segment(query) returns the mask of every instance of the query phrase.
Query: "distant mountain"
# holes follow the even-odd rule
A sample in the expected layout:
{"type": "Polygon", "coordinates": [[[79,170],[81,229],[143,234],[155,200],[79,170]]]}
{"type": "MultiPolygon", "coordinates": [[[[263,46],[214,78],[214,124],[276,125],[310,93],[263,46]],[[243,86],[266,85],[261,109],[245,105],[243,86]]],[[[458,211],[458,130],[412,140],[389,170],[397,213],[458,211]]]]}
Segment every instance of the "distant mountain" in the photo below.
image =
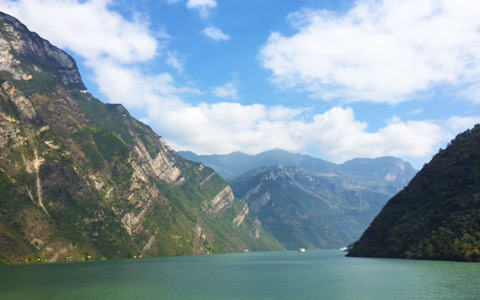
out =
{"type": "Polygon", "coordinates": [[[257,214],[265,227],[288,249],[294,249],[302,247],[313,248],[336,248],[347,245],[356,240],[370,223],[390,197],[403,188],[415,174],[416,170],[408,163],[393,157],[385,157],[374,159],[354,159],[339,165],[305,155],[295,154],[281,150],[272,150],[253,156],[238,152],[227,155],[198,156],[192,153],[180,152],[185,158],[199,161],[214,168],[220,174],[229,172],[231,178],[230,183],[235,195],[247,201],[251,210],[257,214]],[[254,167],[240,176],[236,173],[254,167]]]}
{"type": "Polygon", "coordinates": [[[74,60],[67,54],[29,30],[13,17],[0,13],[0,263],[19,263],[43,261],[76,261],[89,259],[122,258],[137,256],[179,255],[262,250],[284,249],[263,227],[244,201],[235,199],[229,185],[209,167],[183,159],[147,126],[133,118],[122,105],[104,104],[86,92],[74,60]]]}
{"type": "Polygon", "coordinates": [[[219,175],[228,180],[233,179],[255,168],[274,165],[293,166],[312,172],[325,174],[332,173],[355,177],[360,180],[367,181],[372,180],[374,181],[383,180],[399,187],[405,186],[417,171],[408,163],[404,162],[397,158],[391,157],[383,157],[375,159],[357,158],[338,165],[318,158],[314,158],[308,155],[296,154],[284,150],[274,149],[255,155],[250,155],[240,152],[236,152],[224,155],[198,155],[189,151],[179,151],[178,153],[184,158],[192,161],[199,162],[216,170],[219,175]]]}
{"type": "Polygon", "coordinates": [[[349,252],[348,256],[388,257],[445,260],[480,261],[480,125],[476,125],[473,129],[458,135],[445,150],[441,150],[415,177],[407,187],[390,200],[349,252]]]}
{"type": "Polygon", "coordinates": [[[216,170],[220,176],[228,180],[233,179],[253,169],[264,166],[279,165],[298,166],[303,167],[320,172],[327,172],[334,168],[335,164],[319,159],[313,158],[307,155],[298,154],[294,154],[284,150],[274,149],[255,155],[250,155],[240,152],[234,152],[230,154],[222,155],[196,155],[195,153],[188,151],[179,151],[179,154],[186,159],[202,163],[216,170]]]}

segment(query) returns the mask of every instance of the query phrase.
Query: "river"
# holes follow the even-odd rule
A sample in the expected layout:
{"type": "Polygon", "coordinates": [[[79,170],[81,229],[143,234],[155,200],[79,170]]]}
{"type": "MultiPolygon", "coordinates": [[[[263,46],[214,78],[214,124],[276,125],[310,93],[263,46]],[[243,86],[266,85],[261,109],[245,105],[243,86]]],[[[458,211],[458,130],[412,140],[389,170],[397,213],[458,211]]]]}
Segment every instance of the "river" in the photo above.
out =
{"type": "Polygon", "coordinates": [[[388,259],[348,258],[341,251],[308,251],[304,253],[288,251],[282,252],[249,253],[201,256],[102,261],[81,263],[5,266],[0,266],[0,300],[55,299],[67,300],[80,299],[109,299],[113,300],[132,299],[187,299],[204,300],[224,299],[228,300],[245,299],[277,300],[282,299],[350,299],[354,300],[395,299],[480,299],[480,264],[469,263],[388,259]]]}

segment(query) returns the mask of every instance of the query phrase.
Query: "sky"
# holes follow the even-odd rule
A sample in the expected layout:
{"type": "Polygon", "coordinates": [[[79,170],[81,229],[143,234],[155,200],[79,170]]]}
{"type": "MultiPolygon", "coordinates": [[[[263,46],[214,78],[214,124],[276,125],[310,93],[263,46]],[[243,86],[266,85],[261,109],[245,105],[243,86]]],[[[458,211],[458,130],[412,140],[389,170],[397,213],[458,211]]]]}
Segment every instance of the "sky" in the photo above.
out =
{"type": "Polygon", "coordinates": [[[175,150],[189,150],[199,154],[225,154],[237,151],[253,154],[276,148],[309,155],[338,163],[357,157],[395,156],[410,162],[418,169],[458,134],[480,122],[480,1],[462,0],[396,0],[386,1],[364,0],[353,1],[341,0],[136,0],[0,0],[0,10],[17,18],[31,30],[67,52],[75,58],[88,91],[103,102],[123,104],[136,118],[149,125],[175,150]]]}

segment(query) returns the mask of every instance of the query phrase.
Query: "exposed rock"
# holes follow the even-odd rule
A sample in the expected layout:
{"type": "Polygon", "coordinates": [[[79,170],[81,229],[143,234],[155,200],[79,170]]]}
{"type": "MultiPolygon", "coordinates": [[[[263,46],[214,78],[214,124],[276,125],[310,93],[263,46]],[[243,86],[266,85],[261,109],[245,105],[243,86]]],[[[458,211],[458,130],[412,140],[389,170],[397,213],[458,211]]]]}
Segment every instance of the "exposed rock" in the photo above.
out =
{"type": "Polygon", "coordinates": [[[36,112],[30,100],[28,99],[7,81],[6,81],[2,83],[2,90],[8,95],[10,99],[17,107],[20,112],[27,118],[31,120],[32,119],[36,117],[36,112]]]}
{"type": "Polygon", "coordinates": [[[144,251],[146,251],[150,250],[155,243],[156,243],[156,239],[154,235],[151,235],[148,241],[143,248],[144,251]]]}
{"type": "MultiPolygon", "coordinates": [[[[210,179],[217,173],[215,172],[213,172],[204,179],[200,182],[200,185],[204,185],[206,181],[207,182],[210,179]]],[[[199,169],[200,171],[203,170],[204,166],[203,168],[203,165],[200,165],[199,169]]]]}
{"type": "Polygon", "coordinates": [[[245,218],[248,214],[249,212],[249,208],[248,204],[245,204],[241,212],[234,218],[233,222],[236,226],[240,226],[243,222],[245,218]]]}
{"type": "Polygon", "coordinates": [[[24,57],[31,57],[35,56],[35,63],[29,66],[33,70],[37,71],[42,70],[57,79],[65,85],[84,90],[85,88],[75,62],[70,56],[63,51],[52,45],[47,41],[41,38],[35,33],[30,32],[26,27],[14,18],[5,14],[0,12],[0,23],[2,27],[3,33],[0,37],[0,54],[2,58],[0,65],[0,70],[8,71],[12,73],[15,79],[20,79],[29,80],[33,75],[25,73],[24,68],[25,64],[14,57],[21,54],[24,57]]]}
{"type": "Polygon", "coordinates": [[[215,213],[217,213],[224,210],[233,204],[234,198],[234,196],[231,188],[228,184],[224,189],[219,192],[211,201],[211,206],[212,204],[215,213]]]}
{"type": "MultiPolygon", "coordinates": [[[[143,142],[136,136],[135,143],[136,141],[134,148],[137,155],[137,160],[142,161],[142,167],[146,173],[153,173],[160,178],[170,183],[175,183],[181,173],[180,169],[175,166],[175,161],[168,153],[163,151],[159,152],[155,159],[152,159],[143,142]]],[[[166,149],[166,146],[162,139],[159,139],[160,144],[166,149]]]]}

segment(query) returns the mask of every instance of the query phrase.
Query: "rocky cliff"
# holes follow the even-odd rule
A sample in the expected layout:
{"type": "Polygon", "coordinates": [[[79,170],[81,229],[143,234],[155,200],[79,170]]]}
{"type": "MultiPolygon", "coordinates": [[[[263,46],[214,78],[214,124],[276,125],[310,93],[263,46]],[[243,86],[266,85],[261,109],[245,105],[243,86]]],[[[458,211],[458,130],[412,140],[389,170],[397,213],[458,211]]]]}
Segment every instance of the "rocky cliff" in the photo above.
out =
{"type": "Polygon", "coordinates": [[[136,120],[120,105],[102,103],[86,91],[74,60],[67,54],[29,30],[13,17],[0,12],[0,262],[19,263],[38,261],[74,261],[90,259],[197,254],[253,250],[266,250],[281,249],[279,243],[261,228],[260,222],[248,209],[245,202],[235,199],[228,184],[210,168],[183,159],[147,126],[136,120]]]}

